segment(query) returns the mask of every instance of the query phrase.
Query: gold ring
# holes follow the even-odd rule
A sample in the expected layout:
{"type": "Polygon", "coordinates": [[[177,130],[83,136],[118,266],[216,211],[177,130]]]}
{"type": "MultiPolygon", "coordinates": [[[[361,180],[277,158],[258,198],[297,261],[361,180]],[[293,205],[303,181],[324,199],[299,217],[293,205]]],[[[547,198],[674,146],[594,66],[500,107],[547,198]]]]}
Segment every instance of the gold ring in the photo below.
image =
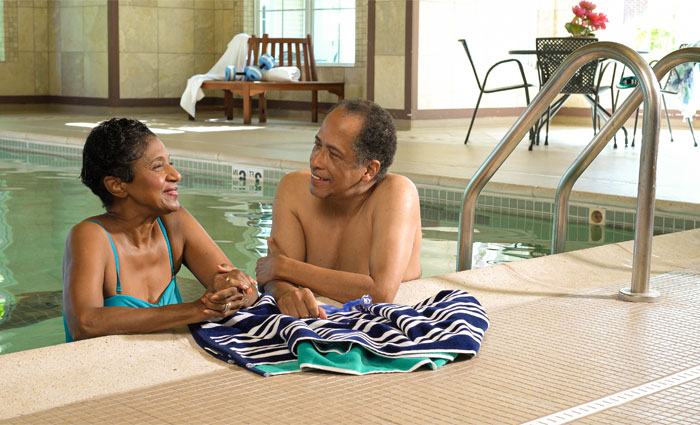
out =
{"type": "Polygon", "coordinates": [[[224,307],[224,311],[223,309],[222,313],[225,313],[229,311],[231,307],[230,302],[227,302],[224,307]]]}
{"type": "Polygon", "coordinates": [[[227,284],[230,280],[230,275],[227,275],[226,279],[225,280],[225,281],[227,284]]]}

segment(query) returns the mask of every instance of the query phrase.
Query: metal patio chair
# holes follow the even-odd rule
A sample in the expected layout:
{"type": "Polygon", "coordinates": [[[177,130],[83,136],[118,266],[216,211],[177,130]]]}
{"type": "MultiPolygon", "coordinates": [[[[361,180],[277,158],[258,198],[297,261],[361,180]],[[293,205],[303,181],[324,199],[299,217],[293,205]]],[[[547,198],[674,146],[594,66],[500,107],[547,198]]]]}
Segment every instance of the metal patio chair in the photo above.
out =
{"type": "MultiPolygon", "coordinates": [[[[603,64],[598,71],[600,61],[594,60],[582,66],[571,78],[561,91],[564,96],[549,106],[542,119],[546,126],[545,139],[544,145],[548,145],[549,122],[562,106],[571,94],[584,94],[592,107],[591,113],[594,135],[600,126],[600,117],[606,120],[612,115],[599,104],[600,93],[610,90],[612,113],[615,112],[615,104],[612,90],[616,68],[614,62],[609,61],[603,64]],[[613,63],[613,75],[609,85],[600,85],[607,68],[613,63]]],[[[572,53],[579,48],[598,41],[596,38],[580,37],[549,37],[536,39],[537,60],[541,87],[546,84],[564,60],[572,53]]],[[[530,150],[534,144],[539,144],[541,125],[537,130],[537,136],[531,141],[530,150]]],[[[614,148],[618,147],[615,140],[614,148]]],[[[626,129],[623,129],[626,138],[626,129]]]]}
{"type": "MultiPolygon", "coordinates": [[[[661,91],[662,95],[662,101],[666,118],[670,136],[670,141],[674,142],[672,131],[667,105],[665,99],[665,94],[678,95],[677,91],[673,90],[669,81],[672,81],[674,77],[679,79],[678,70],[675,68],[670,71],[662,85],[661,91]]],[[[618,91],[615,97],[615,105],[618,102],[620,90],[628,89],[637,87],[636,77],[625,76],[626,67],[623,67],[620,80],[615,87],[619,90],[618,91]]],[[[635,120],[633,130],[633,134],[630,146],[635,147],[635,139],[640,107],[636,109],[635,120]]],[[[698,146],[694,133],[694,129],[690,118],[686,118],[694,143],[694,147],[698,146]]],[[[680,44],[679,49],[688,47],[688,44],[680,44]]],[[[650,62],[650,66],[653,66],[657,61],[655,60],[650,62]]]]}
{"type": "MultiPolygon", "coordinates": [[[[481,82],[465,39],[458,39],[462,44],[472,68],[476,81],[480,91],[467,134],[464,143],[467,144],[477,113],[483,94],[493,93],[512,90],[525,89],[526,106],[530,104],[529,88],[536,86],[528,83],[523,68],[522,63],[516,58],[502,60],[496,63],[489,68],[484,78],[483,83],[481,82]],[[488,78],[491,73],[497,66],[513,62],[517,64],[522,79],[522,83],[507,86],[488,88],[486,86],[488,78]]],[[[534,130],[531,130],[530,135],[531,141],[534,137],[534,130]]]]}

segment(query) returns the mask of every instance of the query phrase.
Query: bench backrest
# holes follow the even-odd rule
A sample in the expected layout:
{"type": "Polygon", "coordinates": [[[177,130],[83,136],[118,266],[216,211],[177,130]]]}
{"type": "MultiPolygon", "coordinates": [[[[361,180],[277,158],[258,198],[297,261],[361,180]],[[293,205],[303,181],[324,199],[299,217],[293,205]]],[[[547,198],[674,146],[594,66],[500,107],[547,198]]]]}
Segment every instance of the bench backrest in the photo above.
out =
{"type": "Polygon", "coordinates": [[[295,66],[300,69],[301,73],[300,81],[318,81],[312,43],[310,34],[303,38],[270,38],[266,33],[261,37],[251,36],[248,42],[248,65],[257,65],[259,57],[263,54],[267,53],[273,56],[276,61],[276,66],[295,66]]]}

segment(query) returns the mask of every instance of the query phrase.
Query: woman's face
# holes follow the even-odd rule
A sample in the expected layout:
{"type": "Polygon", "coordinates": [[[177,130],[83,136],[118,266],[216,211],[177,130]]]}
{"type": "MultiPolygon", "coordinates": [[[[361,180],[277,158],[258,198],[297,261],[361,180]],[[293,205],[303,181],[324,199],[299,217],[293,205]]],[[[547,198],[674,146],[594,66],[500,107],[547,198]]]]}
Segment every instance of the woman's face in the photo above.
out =
{"type": "Polygon", "coordinates": [[[169,154],[163,143],[156,137],[151,137],[142,157],[132,164],[134,178],[132,182],[127,182],[129,197],[138,204],[167,212],[176,211],[180,206],[178,201],[177,182],[181,179],[181,175],[170,163],[169,154]]]}

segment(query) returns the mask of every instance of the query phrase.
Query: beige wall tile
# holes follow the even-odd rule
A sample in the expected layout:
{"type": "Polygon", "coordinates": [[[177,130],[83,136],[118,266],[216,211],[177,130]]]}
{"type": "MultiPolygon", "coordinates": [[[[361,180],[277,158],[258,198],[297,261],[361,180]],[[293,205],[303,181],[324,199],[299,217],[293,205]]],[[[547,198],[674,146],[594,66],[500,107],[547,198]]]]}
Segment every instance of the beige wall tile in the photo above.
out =
{"type": "Polygon", "coordinates": [[[34,8],[34,49],[38,52],[44,52],[48,51],[48,8],[34,8]]]}
{"type": "Polygon", "coordinates": [[[35,86],[35,95],[49,95],[49,63],[48,52],[44,51],[42,52],[35,52],[34,70],[35,86]]]}
{"type": "Polygon", "coordinates": [[[362,85],[366,85],[366,69],[362,68],[343,68],[344,73],[344,77],[342,81],[346,81],[346,84],[362,85]]]}
{"type": "Polygon", "coordinates": [[[194,70],[193,74],[204,74],[208,72],[214,64],[218,61],[219,57],[214,54],[201,54],[197,53],[193,55],[194,57],[194,70]]]}
{"type": "Polygon", "coordinates": [[[120,97],[125,99],[132,98],[156,98],[158,90],[158,54],[154,53],[120,53],[120,97]]]}
{"type": "Polygon", "coordinates": [[[17,61],[11,62],[7,62],[0,64],[0,81],[11,81],[13,84],[0,84],[0,95],[16,96],[19,95],[35,95],[34,72],[33,74],[35,56],[35,52],[23,52],[19,51],[17,57],[17,61]]]}
{"type": "Polygon", "coordinates": [[[366,85],[356,85],[346,84],[345,89],[345,98],[366,98],[366,85]]]}
{"type": "Polygon", "coordinates": [[[60,9],[56,2],[50,2],[47,11],[47,27],[48,49],[51,52],[56,52],[60,51],[61,39],[60,26],[60,9]]]}
{"type": "Polygon", "coordinates": [[[61,95],[61,69],[60,65],[61,59],[61,52],[49,52],[48,56],[49,62],[49,72],[48,76],[49,86],[49,95],[57,96],[61,95]]]}
{"type": "Polygon", "coordinates": [[[181,96],[185,88],[187,80],[194,74],[194,55],[169,54],[158,54],[158,97],[165,98],[181,96]]]}
{"type": "Polygon", "coordinates": [[[214,5],[215,9],[233,9],[234,7],[234,0],[214,0],[214,5]]]}
{"type": "Polygon", "coordinates": [[[86,52],[84,55],[84,74],[83,85],[84,83],[83,95],[87,97],[108,98],[108,57],[107,52],[86,52]]]}
{"type": "Polygon", "coordinates": [[[216,15],[221,15],[222,17],[221,28],[218,29],[221,36],[222,44],[221,49],[221,53],[225,52],[228,44],[233,38],[236,34],[236,31],[234,29],[234,14],[235,14],[233,10],[224,10],[216,12],[216,15]]]}
{"type": "Polygon", "coordinates": [[[214,9],[196,9],[195,14],[194,41],[194,52],[199,53],[215,53],[214,20],[214,9]]]}
{"type": "Polygon", "coordinates": [[[60,65],[61,69],[61,94],[64,96],[84,96],[83,88],[84,88],[83,80],[84,76],[84,52],[62,52],[60,65]]]}
{"type": "Polygon", "coordinates": [[[194,8],[195,0],[158,0],[158,7],[161,8],[190,8],[190,9],[194,8]]]}
{"type": "Polygon", "coordinates": [[[20,3],[17,9],[17,14],[18,50],[21,52],[33,52],[35,48],[34,43],[34,26],[33,7],[20,7],[23,5],[31,6],[31,3],[20,3]]]}
{"type": "Polygon", "coordinates": [[[224,40],[224,23],[223,14],[217,10],[214,15],[214,32],[215,52],[221,55],[225,51],[227,44],[230,39],[224,40]]]}
{"type": "Polygon", "coordinates": [[[119,7],[129,6],[150,7],[158,7],[158,0],[119,0],[119,7]]]}
{"type": "Polygon", "coordinates": [[[85,45],[85,51],[92,52],[107,52],[107,6],[91,6],[83,8],[84,35],[85,45]]]}
{"type": "Polygon", "coordinates": [[[157,7],[158,5],[158,0],[121,0],[119,1],[120,5],[120,8],[126,6],[152,7],[157,7]]]}
{"type": "Polygon", "coordinates": [[[158,8],[158,53],[193,53],[194,47],[194,9],[158,8]]]}
{"type": "Polygon", "coordinates": [[[194,5],[195,9],[214,9],[215,5],[214,4],[214,0],[194,0],[194,5]]]}
{"type": "Polygon", "coordinates": [[[402,56],[375,56],[375,80],[374,84],[375,100],[378,104],[385,108],[396,109],[404,109],[404,83],[405,77],[404,73],[405,65],[405,58],[402,56]]]}
{"type": "Polygon", "coordinates": [[[375,38],[375,55],[405,55],[405,9],[406,5],[404,1],[381,1],[376,3],[375,38]]]}
{"type": "Polygon", "coordinates": [[[80,52],[84,51],[83,18],[83,7],[61,7],[59,12],[60,14],[60,22],[61,52],[80,52]]]}
{"type": "Polygon", "coordinates": [[[151,7],[142,7],[120,6],[119,11],[119,48],[120,52],[132,52],[153,53],[157,52],[158,46],[158,9],[151,7]]]}

